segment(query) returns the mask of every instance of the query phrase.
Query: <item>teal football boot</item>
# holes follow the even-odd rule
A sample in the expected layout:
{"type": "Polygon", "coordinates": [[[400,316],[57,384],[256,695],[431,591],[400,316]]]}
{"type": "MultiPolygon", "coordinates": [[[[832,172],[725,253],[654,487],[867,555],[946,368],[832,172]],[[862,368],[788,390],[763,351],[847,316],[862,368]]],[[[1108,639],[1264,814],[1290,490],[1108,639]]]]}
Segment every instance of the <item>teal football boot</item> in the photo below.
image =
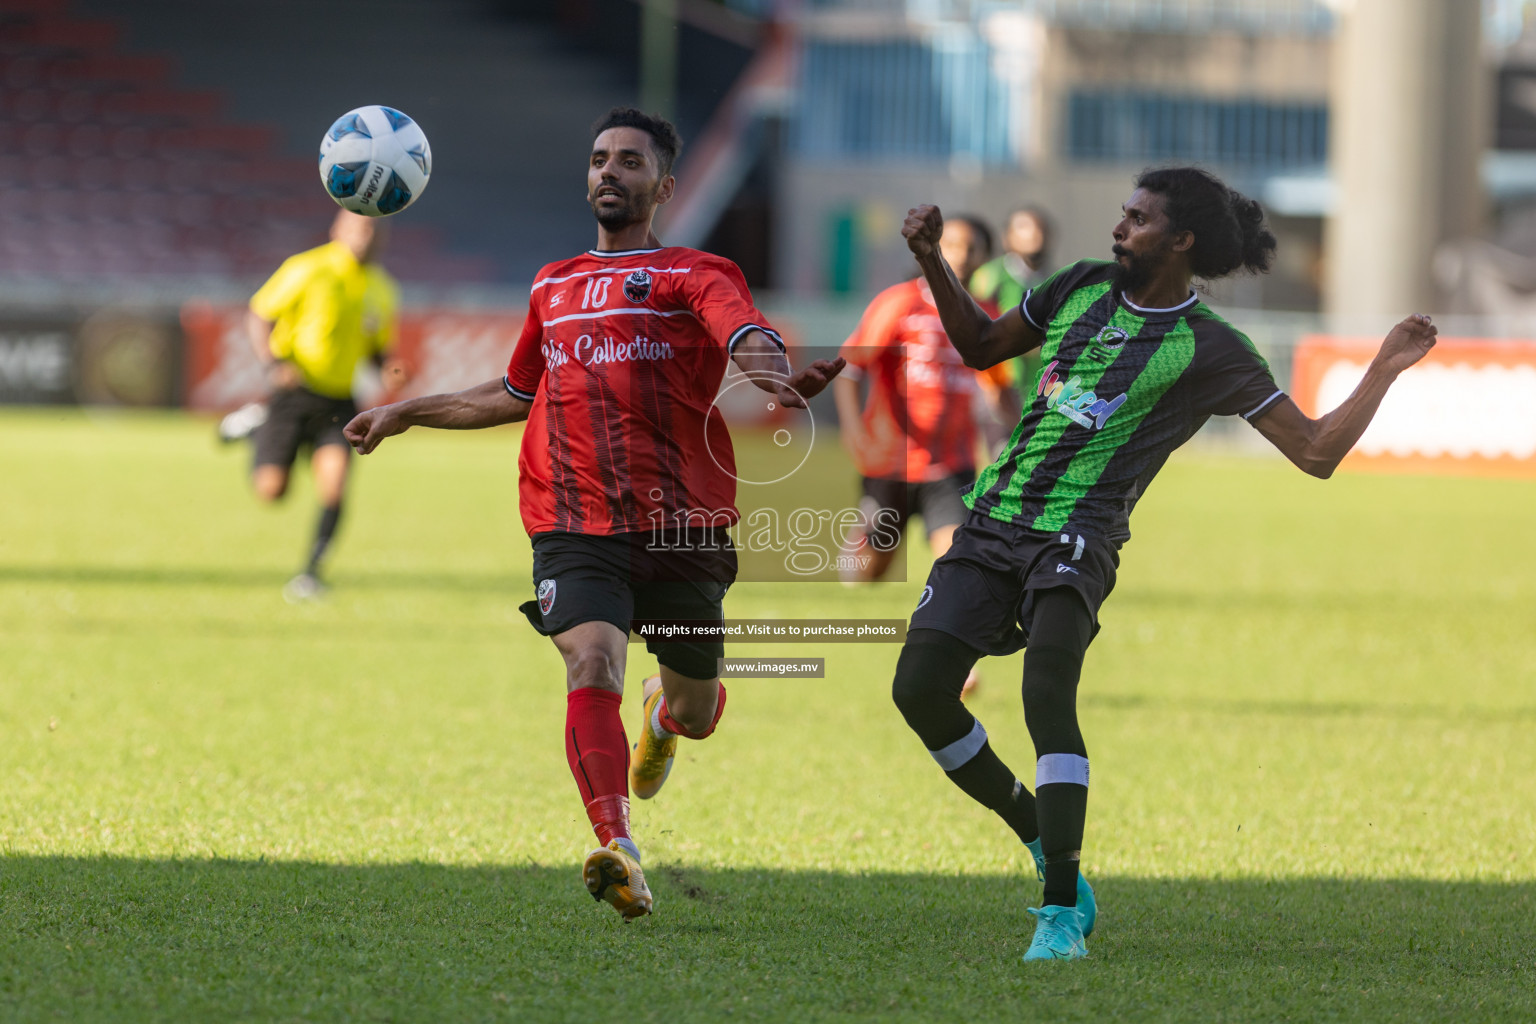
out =
{"type": "MultiPolygon", "coordinates": [[[[1090,936],[1095,928],[1097,912],[1095,895],[1092,887],[1087,881],[1080,868],[1077,879],[1077,892],[1076,909],[1078,913],[1083,938],[1090,936]]],[[[1038,839],[1025,844],[1033,857],[1037,871],[1037,877],[1043,884],[1045,876],[1045,865],[1039,837],[1038,839]]]]}
{"type": "Polygon", "coordinates": [[[1044,960],[1073,960],[1085,958],[1088,954],[1077,910],[1072,907],[1047,906],[1039,908],[1028,908],[1028,912],[1037,917],[1037,925],[1031,945],[1023,957],[1024,962],[1044,960]]]}

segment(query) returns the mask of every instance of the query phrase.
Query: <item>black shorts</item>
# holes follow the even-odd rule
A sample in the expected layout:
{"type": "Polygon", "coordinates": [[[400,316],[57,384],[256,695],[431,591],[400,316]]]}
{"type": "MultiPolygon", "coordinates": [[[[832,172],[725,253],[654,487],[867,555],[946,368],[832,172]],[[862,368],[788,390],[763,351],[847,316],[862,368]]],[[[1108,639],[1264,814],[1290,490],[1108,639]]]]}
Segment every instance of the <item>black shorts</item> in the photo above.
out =
{"type": "Polygon", "coordinates": [[[1054,587],[1070,587],[1080,595],[1092,617],[1095,636],[1099,628],[1098,611],[1114,586],[1118,564],[1118,549],[1102,539],[1071,533],[1052,533],[1016,526],[973,511],[955,534],[950,550],[935,562],[910,623],[910,629],[936,629],[959,639],[987,655],[1010,655],[1026,645],[1033,615],[1034,593],[1054,587]]]}
{"type": "Polygon", "coordinates": [[[863,498],[861,505],[867,519],[883,508],[895,512],[895,522],[890,524],[903,533],[912,514],[922,516],[928,534],[946,526],[960,526],[969,514],[962,497],[975,483],[975,471],[967,470],[934,482],[916,483],[895,479],[862,477],[861,482],[863,498]]]}
{"type": "Polygon", "coordinates": [[[301,448],[306,447],[312,450],[327,445],[349,445],[342,430],[350,420],[357,415],[357,407],[351,398],[337,399],[320,395],[303,388],[277,390],[269,399],[267,420],[255,431],[255,465],[277,465],[286,468],[292,466],[301,448]]]}
{"type": "MultiPolygon", "coordinates": [[[[606,536],[551,532],[533,536],[533,579],[537,599],[519,606],[538,632],[552,636],[589,621],[606,621],[628,634],[634,619],[658,619],[723,621],[723,597],[736,576],[738,559],[726,529],[697,529],[687,531],[684,544],[671,537],[668,550],[654,550],[653,533],[643,532],[606,536]]],[[[647,640],[647,649],[661,664],[691,679],[710,679],[718,675],[718,661],[724,654],[723,641],[647,640]]]]}

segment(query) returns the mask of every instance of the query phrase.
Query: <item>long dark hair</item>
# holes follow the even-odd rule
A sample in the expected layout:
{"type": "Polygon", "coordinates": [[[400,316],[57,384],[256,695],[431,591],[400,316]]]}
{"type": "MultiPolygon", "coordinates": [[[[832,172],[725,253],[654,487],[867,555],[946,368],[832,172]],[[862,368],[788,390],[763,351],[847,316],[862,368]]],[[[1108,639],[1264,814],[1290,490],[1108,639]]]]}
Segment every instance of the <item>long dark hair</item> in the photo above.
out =
{"type": "Polygon", "coordinates": [[[1173,233],[1188,231],[1195,237],[1189,256],[1191,269],[1195,276],[1208,280],[1220,279],[1240,270],[1255,274],[1269,271],[1277,245],[1276,237],[1264,225],[1264,212],[1259,203],[1230,188],[1209,172],[1196,167],[1176,167],[1145,170],[1135,181],[1136,187],[1162,196],[1173,233]]]}

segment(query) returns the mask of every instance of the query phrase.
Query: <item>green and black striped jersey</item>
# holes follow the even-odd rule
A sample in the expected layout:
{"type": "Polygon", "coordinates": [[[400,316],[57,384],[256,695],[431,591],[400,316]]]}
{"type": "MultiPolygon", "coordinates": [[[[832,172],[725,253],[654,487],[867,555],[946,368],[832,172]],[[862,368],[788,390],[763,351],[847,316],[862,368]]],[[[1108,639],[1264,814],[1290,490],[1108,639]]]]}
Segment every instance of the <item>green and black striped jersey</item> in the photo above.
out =
{"type": "Polygon", "coordinates": [[[1042,371],[1025,397],[1025,413],[999,458],[980,475],[965,503],[992,518],[1035,530],[1080,533],[1121,544],[1129,537],[1128,518],[1134,505],[1173,450],[1192,437],[1211,415],[1241,415],[1250,422],[1271,409],[1284,396],[1252,343],[1191,294],[1187,301],[1170,309],[1141,309],[1112,286],[1115,264],[1085,260],[1065,268],[1029,292],[1016,312],[1046,336],[1041,349],[1042,371]]]}

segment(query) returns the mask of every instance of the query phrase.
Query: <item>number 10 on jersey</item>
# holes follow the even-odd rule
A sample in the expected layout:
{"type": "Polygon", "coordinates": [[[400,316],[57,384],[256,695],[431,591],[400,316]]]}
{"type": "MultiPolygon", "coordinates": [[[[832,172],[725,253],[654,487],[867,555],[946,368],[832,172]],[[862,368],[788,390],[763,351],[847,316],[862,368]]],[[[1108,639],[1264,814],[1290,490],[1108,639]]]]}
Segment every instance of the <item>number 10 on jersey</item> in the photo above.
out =
{"type": "Polygon", "coordinates": [[[582,309],[599,308],[607,304],[608,291],[612,281],[612,277],[608,275],[590,277],[587,281],[582,302],[582,309]]]}

